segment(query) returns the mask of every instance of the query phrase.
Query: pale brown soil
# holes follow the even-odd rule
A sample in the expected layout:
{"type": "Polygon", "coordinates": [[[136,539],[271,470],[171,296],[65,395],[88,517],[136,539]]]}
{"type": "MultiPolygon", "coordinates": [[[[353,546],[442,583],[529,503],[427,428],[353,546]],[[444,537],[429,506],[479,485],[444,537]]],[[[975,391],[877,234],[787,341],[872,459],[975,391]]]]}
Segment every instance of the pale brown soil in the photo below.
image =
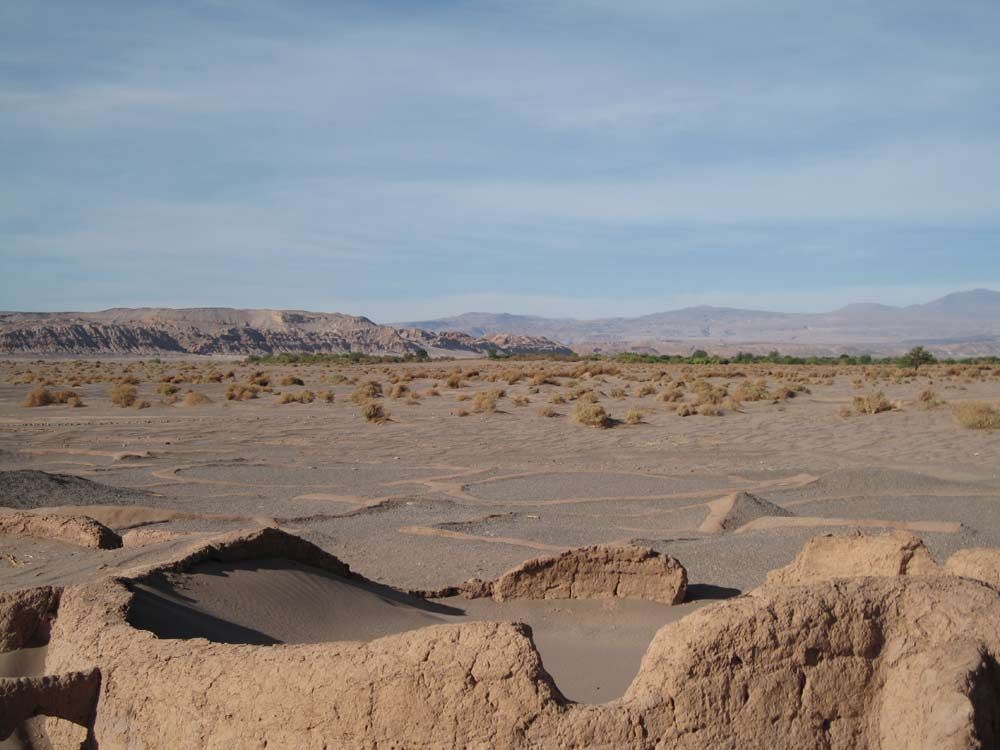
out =
{"type": "MultiPolygon", "coordinates": [[[[763,583],[769,570],[787,565],[810,536],[848,527],[907,528],[922,537],[935,558],[942,561],[959,548],[1000,546],[1000,433],[962,429],[953,422],[948,407],[921,412],[911,404],[928,383],[946,400],[1000,401],[1000,379],[943,376],[938,370],[905,383],[881,382],[876,386],[904,408],[873,416],[840,417],[837,411],[874,386],[854,389],[848,369],[788,401],[745,403],[741,412],[682,418],[656,397],[598,398],[614,418],[622,419],[630,407],[644,411],[643,423],[598,430],[571,421],[573,403],[551,405],[561,416],[549,419],[535,413],[553,394],[570,392],[569,378],[531,394],[527,378],[512,386],[468,376],[462,389],[448,389],[442,377],[455,363],[359,367],[261,367],[274,375],[295,372],[307,385],[276,390],[331,390],[336,402],[280,405],[274,393],[246,402],[225,401],[226,382],[185,385],[209,396],[213,403],[197,407],[163,404],[152,382],[139,383],[139,396],[153,403],[144,410],[114,408],[106,398],[107,382],[76,387],[87,407],[21,408],[29,384],[0,384],[0,470],[34,470],[82,477],[115,489],[88,486],[77,503],[55,484],[47,501],[44,484],[24,492],[24,477],[0,481],[0,506],[91,516],[125,537],[123,549],[91,550],[53,540],[0,537],[0,590],[80,583],[161,560],[209,534],[273,524],[318,544],[371,580],[403,590],[434,590],[475,577],[490,580],[530,558],[578,546],[633,540],[674,556],[689,570],[689,603],[672,608],[648,602],[507,602],[452,600],[419,605],[312,579],[310,573],[269,569],[206,571],[144,592],[165,608],[183,608],[198,624],[210,617],[274,641],[302,643],[333,639],[367,639],[443,621],[512,620],[530,623],[544,663],[569,698],[600,702],[623,693],[655,631],[703,602],[729,597],[763,583]],[[416,368],[441,374],[407,383],[417,393],[437,385],[441,397],[383,400],[392,417],[383,424],[367,423],[349,397],[355,385],[324,382],[331,372],[380,381],[388,394],[388,375],[416,368]],[[795,515],[720,521],[728,506],[721,499],[743,490],[795,515]],[[505,387],[497,412],[458,417],[456,395],[505,387]],[[333,599],[358,616],[331,619],[319,603],[333,599]],[[532,399],[527,407],[512,404],[514,394],[532,399]]],[[[607,395],[617,386],[636,394],[639,383],[618,375],[577,379],[607,395]]],[[[461,362],[485,374],[528,364],[461,362]]],[[[624,375],[657,372],[665,368],[625,368],[624,375]]],[[[0,365],[0,380],[25,364],[0,365]]]]}

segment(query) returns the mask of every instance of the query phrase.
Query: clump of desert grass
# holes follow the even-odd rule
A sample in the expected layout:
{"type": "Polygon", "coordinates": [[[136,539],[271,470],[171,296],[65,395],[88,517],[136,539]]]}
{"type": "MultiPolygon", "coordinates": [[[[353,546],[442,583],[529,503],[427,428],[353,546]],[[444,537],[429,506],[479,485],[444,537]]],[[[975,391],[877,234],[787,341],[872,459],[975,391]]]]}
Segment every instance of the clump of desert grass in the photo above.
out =
{"type": "Polygon", "coordinates": [[[285,404],[296,403],[305,404],[312,403],[316,398],[316,394],[310,390],[304,390],[299,392],[283,392],[279,398],[279,404],[285,404]]]}
{"type": "Polygon", "coordinates": [[[726,386],[717,386],[704,379],[700,379],[692,382],[691,389],[696,397],[696,403],[701,404],[706,403],[714,405],[720,404],[728,397],[728,392],[726,386]]]}
{"type": "Polygon", "coordinates": [[[557,393],[552,395],[549,399],[548,403],[557,405],[562,404],[566,404],[567,400],[563,394],[557,393]]]}
{"type": "Polygon", "coordinates": [[[108,394],[112,404],[124,408],[132,406],[136,403],[138,395],[137,389],[134,384],[126,383],[122,382],[115,385],[110,388],[108,394]]]}
{"type": "Polygon", "coordinates": [[[213,403],[213,401],[206,395],[190,389],[185,395],[183,401],[183,405],[191,407],[205,405],[213,403]]]}
{"type": "Polygon", "coordinates": [[[374,401],[370,401],[362,405],[361,413],[365,420],[371,423],[375,423],[380,424],[386,422],[389,418],[389,413],[380,402],[374,401]]]}
{"type": "Polygon", "coordinates": [[[377,381],[373,380],[369,380],[357,385],[351,396],[351,402],[361,406],[370,400],[383,397],[383,392],[381,384],[377,381]]]}
{"type": "Polygon", "coordinates": [[[613,421],[604,408],[599,404],[582,401],[578,401],[573,411],[572,420],[582,425],[603,428],[612,427],[613,421]]]}
{"type": "Polygon", "coordinates": [[[764,379],[760,378],[752,381],[748,380],[740,383],[735,389],[732,396],[742,402],[753,402],[773,399],[774,395],[770,392],[764,379]]]}
{"type": "Polygon", "coordinates": [[[874,415],[881,413],[898,409],[898,405],[888,400],[882,391],[876,391],[863,396],[854,397],[853,404],[855,414],[874,415]]]}
{"type": "Polygon", "coordinates": [[[1000,410],[985,402],[968,401],[954,404],[952,408],[952,415],[955,422],[965,428],[987,430],[1000,429],[1000,410]]]}
{"type": "Polygon", "coordinates": [[[27,408],[47,406],[54,404],[67,404],[73,407],[81,407],[85,405],[79,395],[75,391],[69,390],[50,391],[47,387],[38,387],[29,392],[22,402],[22,406],[27,408]]]}
{"type": "Polygon", "coordinates": [[[261,389],[257,385],[250,384],[230,383],[227,387],[225,393],[225,399],[231,401],[244,401],[258,398],[258,395],[261,389]]]}
{"type": "Polygon", "coordinates": [[[694,415],[698,413],[698,409],[695,405],[687,403],[681,403],[676,408],[675,413],[681,417],[685,417],[694,415]]]}
{"type": "Polygon", "coordinates": [[[641,424],[644,416],[642,411],[635,408],[630,408],[627,412],[624,418],[624,422],[629,425],[636,425],[641,424]]]}
{"type": "Polygon", "coordinates": [[[448,375],[445,382],[448,387],[453,389],[457,389],[462,387],[464,383],[460,372],[456,372],[448,375]]]}
{"type": "Polygon", "coordinates": [[[301,378],[294,376],[290,375],[286,375],[280,380],[279,385],[282,386],[303,386],[304,382],[301,378]]]}
{"type": "Polygon", "coordinates": [[[316,393],[316,398],[321,401],[327,403],[335,403],[335,392],[328,390],[323,390],[316,393]]]}
{"type": "Polygon", "coordinates": [[[676,384],[665,389],[660,395],[661,400],[667,403],[672,403],[681,401],[685,394],[684,387],[676,384]]]}
{"type": "Polygon", "coordinates": [[[459,408],[454,412],[455,416],[462,417],[466,417],[470,415],[470,413],[467,409],[463,408],[459,408]]]}
{"type": "Polygon", "coordinates": [[[736,397],[728,397],[722,404],[723,409],[727,411],[738,412],[742,412],[743,404],[736,397]]]}
{"type": "Polygon", "coordinates": [[[933,389],[929,388],[923,390],[918,394],[915,405],[918,410],[931,410],[939,407],[945,404],[945,401],[939,397],[933,389]]]}
{"type": "Polygon", "coordinates": [[[542,406],[536,412],[538,416],[548,418],[561,416],[556,410],[549,406],[542,406]]]}
{"type": "Polygon", "coordinates": [[[656,386],[651,383],[645,383],[638,388],[637,395],[639,397],[643,397],[655,394],[657,390],[656,386]]]}
{"type": "Polygon", "coordinates": [[[627,391],[620,387],[616,387],[611,389],[609,393],[610,397],[617,400],[621,400],[627,397],[627,391]]]}
{"type": "Polygon", "coordinates": [[[527,396],[519,394],[511,396],[511,401],[514,406],[519,407],[524,407],[529,405],[531,401],[527,396]]]}
{"type": "Polygon", "coordinates": [[[156,389],[157,394],[165,396],[171,396],[179,392],[180,388],[172,382],[165,382],[158,385],[156,389]]]}
{"type": "Polygon", "coordinates": [[[407,396],[410,392],[409,386],[402,382],[396,382],[393,386],[390,392],[390,397],[393,399],[399,399],[407,396]]]}
{"type": "Polygon", "coordinates": [[[472,411],[476,413],[492,413],[496,411],[497,406],[499,399],[505,396],[505,391],[502,389],[490,389],[490,390],[477,392],[472,400],[472,411]]]}
{"type": "Polygon", "coordinates": [[[720,406],[712,403],[705,402],[697,406],[697,413],[702,416],[707,416],[718,417],[723,415],[723,411],[720,406]]]}

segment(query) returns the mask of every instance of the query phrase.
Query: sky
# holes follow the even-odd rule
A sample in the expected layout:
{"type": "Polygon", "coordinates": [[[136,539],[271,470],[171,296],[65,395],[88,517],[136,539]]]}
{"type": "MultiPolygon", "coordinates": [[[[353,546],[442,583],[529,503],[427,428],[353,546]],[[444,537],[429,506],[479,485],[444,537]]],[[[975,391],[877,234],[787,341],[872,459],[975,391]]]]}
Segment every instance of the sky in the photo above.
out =
{"type": "Polygon", "coordinates": [[[996,0],[805,1],[801,0],[368,0],[173,0],[170,4],[129,0],[6,0],[0,4],[0,310],[94,310],[117,306],[217,306],[290,308],[362,314],[381,322],[423,319],[474,310],[574,317],[634,315],[698,304],[819,312],[860,300],[909,305],[973,286],[1000,289],[1000,6],[996,0]]]}

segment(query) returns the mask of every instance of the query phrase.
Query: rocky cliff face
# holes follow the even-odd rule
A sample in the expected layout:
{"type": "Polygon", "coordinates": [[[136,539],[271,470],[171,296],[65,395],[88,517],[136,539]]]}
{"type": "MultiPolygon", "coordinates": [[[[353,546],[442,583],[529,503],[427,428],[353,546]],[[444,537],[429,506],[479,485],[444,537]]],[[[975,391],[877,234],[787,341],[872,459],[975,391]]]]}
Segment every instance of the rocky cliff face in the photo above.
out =
{"type": "Polygon", "coordinates": [[[94,313],[0,313],[0,352],[32,354],[90,354],[149,355],[173,353],[210,355],[217,354],[243,355],[288,352],[336,353],[359,352],[367,354],[394,355],[414,354],[423,349],[432,354],[466,353],[485,354],[491,351],[514,354],[546,353],[567,355],[572,351],[544,337],[524,335],[497,335],[482,339],[460,332],[433,333],[417,328],[397,328],[377,324],[366,318],[333,313],[275,310],[240,310],[225,308],[169,309],[111,309],[94,313]]]}

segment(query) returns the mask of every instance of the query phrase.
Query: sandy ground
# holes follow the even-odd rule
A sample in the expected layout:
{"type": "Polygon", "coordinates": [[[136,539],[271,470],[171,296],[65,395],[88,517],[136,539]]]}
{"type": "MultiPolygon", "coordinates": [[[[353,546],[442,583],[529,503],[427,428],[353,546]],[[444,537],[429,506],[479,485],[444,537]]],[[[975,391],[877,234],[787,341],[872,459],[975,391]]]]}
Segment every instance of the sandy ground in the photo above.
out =
{"type": "MultiPolygon", "coordinates": [[[[315,542],[373,581],[403,590],[435,589],[473,577],[491,579],[526,559],[573,546],[632,540],[671,554],[688,567],[691,602],[673,608],[641,602],[563,602],[421,601],[378,587],[364,588],[286,564],[200,571],[181,580],[163,580],[138,592],[134,623],[167,637],[205,636],[255,644],[368,638],[443,621],[505,619],[529,622],[547,667],[569,698],[599,702],[622,694],[655,630],[706,601],[732,596],[762,583],[768,570],[787,564],[809,537],[854,526],[912,528],[940,560],[962,546],[1000,546],[1000,432],[963,429],[953,422],[949,405],[968,400],[1000,401],[997,373],[975,378],[935,370],[914,379],[876,384],[903,408],[871,416],[840,417],[839,410],[872,387],[855,388],[857,372],[846,370],[790,400],[749,402],[721,417],[681,417],[654,396],[639,397],[636,377],[665,368],[625,368],[624,373],[542,385],[533,393],[526,379],[512,386],[469,376],[460,390],[443,384],[449,364],[325,368],[316,366],[263,368],[276,375],[294,371],[309,389],[333,391],[335,403],[279,404],[274,393],[244,403],[224,400],[225,383],[184,385],[213,399],[207,406],[164,405],[149,381],[138,385],[150,408],[117,408],[106,399],[107,383],[74,387],[88,406],[20,407],[29,385],[0,384],[0,469],[70,474],[114,489],[47,481],[44,475],[4,474],[0,482],[0,506],[88,513],[127,537],[124,549],[99,551],[39,540],[0,538],[0,590],[74,582],[155,561],[211,533],[273,523],[315,542]],[[418,393],[437,385],[440,394],[414,401],[384,398],[392,417],[384,424],[367,423],[350,399],[353,383],[329,384],[330,372],[383,382],[411,367],[437,372],[408,383],[418,393]],[[794,514],[715,533],[700,530],[719,499],[738,491],[749,492],[794,514]],[[558,417],[539,417],[537,409],[577,386],[594,387],[611,415],[621,420],[630,408],[643,410],[642,423],[599,430],[570,420],[574,404],[551,404],[558,417]],[[455,399],[495,387],[507,389],[495,413],[456,415],[471,402],[455,399]],[[949,404],[919,411],[913,401],[928,386],[949,404]],[[607,395],[618,386],[633,394],[619,400],[607,395]],[[531,399],[526,407],[513,404],[516,394],[531,399]]],[[[485,375],[511,363],[461,362],[485,375]]],[[[21,362],[0,367],[7,375],[26,366],[21,362]]]]}

